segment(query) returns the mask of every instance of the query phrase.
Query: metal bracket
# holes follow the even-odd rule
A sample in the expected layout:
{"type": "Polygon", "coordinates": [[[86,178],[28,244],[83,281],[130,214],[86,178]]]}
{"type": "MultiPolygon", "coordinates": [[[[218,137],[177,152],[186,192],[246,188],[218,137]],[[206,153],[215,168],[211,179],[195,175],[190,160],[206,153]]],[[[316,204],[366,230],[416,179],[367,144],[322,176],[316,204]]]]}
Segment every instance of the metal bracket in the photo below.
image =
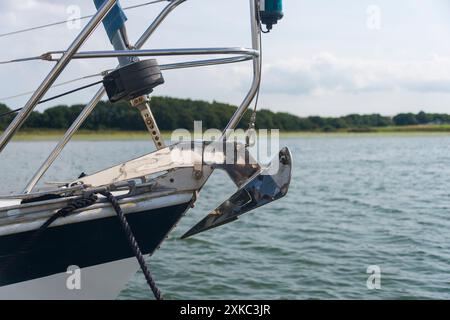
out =
{"type": "Polygon", "coordinates": [[[150,105],[150,100],[148,96],[142,96],[130,101],[132,106],[137,108],[140,112],[146,126],[152,138],[155,145],[158,150],[163,149],[166,147],[155,118],[151,110],[150,105]]]}

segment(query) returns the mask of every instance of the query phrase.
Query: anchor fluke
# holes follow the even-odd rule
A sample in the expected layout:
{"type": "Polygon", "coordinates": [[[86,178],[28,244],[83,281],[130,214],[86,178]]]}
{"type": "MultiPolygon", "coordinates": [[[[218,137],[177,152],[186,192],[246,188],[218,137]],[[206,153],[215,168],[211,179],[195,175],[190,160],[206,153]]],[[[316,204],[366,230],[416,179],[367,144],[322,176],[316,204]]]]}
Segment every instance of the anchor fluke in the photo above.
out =
{"type": "Polygon", "coordinates": [[[209,214],[181,237],[183,239],[190,237],[197,234],[237,220],[239,216],[252,210],[277,200],[283,197],[287,194],[291,178],[292,164],[292,156],[288,148],[283,148],[275,159],[273,159],[269,166],[252,177],[240,187],[238,191],[209,214]]]}

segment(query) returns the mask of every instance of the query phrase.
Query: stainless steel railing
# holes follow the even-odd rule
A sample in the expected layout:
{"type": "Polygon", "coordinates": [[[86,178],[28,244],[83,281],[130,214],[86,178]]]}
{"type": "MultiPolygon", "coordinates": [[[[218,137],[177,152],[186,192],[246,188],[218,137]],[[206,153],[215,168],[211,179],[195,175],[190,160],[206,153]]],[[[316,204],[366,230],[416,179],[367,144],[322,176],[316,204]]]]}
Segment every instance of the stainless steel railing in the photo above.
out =
{"type": "MultiPolygon", "coordinates": [[[[136,50],[102,51],[84,52],[77,53],[80,47],[104,18],[116,2],[115,0],[108,0],[99,10],[74,41],[67,51],[54,51],[49,54],[61,54],[56,65],[29,101],[0,138],[0,153],[23,123],[39,101],[48,90],[69,62],[73,59],[142,56],[150,56],[199,55],[237,55],[233,57],[190,61],[161,65],[161,70],[169,70],[240,62],[253,60],[253,79],[251,87],[245,98],[232,117],[224,131],[222,138],[227,138],[227,132],[236,127],[254,99],[259,89],[261,77],[261,63],[260,52],[261,48],[260,37],[261,33],[258,14],[260,0],[249,0],[251,24],[252,48],[199,48],[177,49],[142,50],[141,48],[171,12],[187,0],[172,0],[160,13],[135,44],[136,50]]],[[[84,108],[45,161],[30,180],[23,193],[30,193],[45,173],[57,158],[66,145],[105,95],[105,89],[102,87],[84,108]]]]}
{"type": "Polygon", "coordinates": [[[97,12],[80,33],[65,52],[61,58],[53,68],[29,100],[5,131],[0,138],[0,153],[25,121],[41,99],[46,93],[68,64],[79,49],[89,37],[102,21],[112,8],[116,4],[117,0],[108,0],[101,6],[97,12]]]}

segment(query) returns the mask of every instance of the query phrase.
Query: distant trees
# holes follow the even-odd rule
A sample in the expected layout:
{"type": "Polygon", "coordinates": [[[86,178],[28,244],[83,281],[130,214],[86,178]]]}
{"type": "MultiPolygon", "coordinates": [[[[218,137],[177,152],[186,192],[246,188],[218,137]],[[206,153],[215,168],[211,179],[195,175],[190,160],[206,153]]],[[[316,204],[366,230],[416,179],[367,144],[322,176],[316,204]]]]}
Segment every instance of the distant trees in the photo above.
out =
{"type": "MultiPolygon", "coordinates": [[[[6,115],[8,116],[4,116],[0,117],[0,130],[3,130],[5,127],[6,129],[7,124],[11,122],[14,115],[6,115]]],[[[0,103],[0,115],[8,112],[11,111],[6,105],[0,103]]]]}
{"type": "Polygon", "coordinates": [[[4,113],[9,111],[9,109],[6,105],[2,104],[0,104],[0,114],[4,113]]]}
{"type": "MultiPolygon", "coordinates": [[[[391,118],[377,114],[363,115],[354,114],[335,118],[314,116],[303,118],[284,112],[275,113],[269,110],[259,110],[256,125],[258,129],[262,128],[271,129],[275,128],[284,131],[311,131],[364,130],[376,127],[399,126],[422,124],[439,124],[450,123],[450,116],[445,114],[430,114],[423,112],[417,114],[403,113],[391,118]]],[[[179,128],[193,130],[194,120],[203,120],[203,129],[212,128],[223,129],[236,110],[235,106],[214,101],[210,102],[164,97],[153,97],[151,101],[152,108],[161,130],[170,131],[179,128]]],[[[101,101],[82,127],[82,129],[93,130],[113,129],[126,131],[145,130],[145,126],[137,109],[132,107],[126,102],[120,102],[113,104],[109,102],[101,101]]],[[[67,129],[76,118],[84,106],[79,104],[70,106],[61,105],[47,109],[42,112],[32,112],[23,128],[42,129],[67,129]]],[[[0,130],[5,129],[12,119],[13,114],[0,118],[0,130]]],[[[250,110],[244,117],[239,126],[241,128],[246,128],[251,115],[250,110]]],[[[10,110],[6,105],[0,103],[0,115],[10,110]]]]}
{"type": "Polygon", "coordinates": [[[393,117],[394,124],[398,126],[415,125],[419,124],[423,125],[428,124],[450,124],[450,115],[444,114],[438,114],[426,113],[422,111],[417,114],[407,113],[403,113],[393,117]]]}
{"type": "Polygon", "coordinates": [[[415,116],[417,123],[422,124],[427,124],[432,122],[433,120],[433,116],[426,113],[422,111],[415,116]]]}
{"type": "Polygon", "coordinates": [[[405,113],[397,115],[393,118],[395,125],[399,126],[412,125],[417,125],[418,123],[418,122],[415,115],[411,113],[405,113]]]}

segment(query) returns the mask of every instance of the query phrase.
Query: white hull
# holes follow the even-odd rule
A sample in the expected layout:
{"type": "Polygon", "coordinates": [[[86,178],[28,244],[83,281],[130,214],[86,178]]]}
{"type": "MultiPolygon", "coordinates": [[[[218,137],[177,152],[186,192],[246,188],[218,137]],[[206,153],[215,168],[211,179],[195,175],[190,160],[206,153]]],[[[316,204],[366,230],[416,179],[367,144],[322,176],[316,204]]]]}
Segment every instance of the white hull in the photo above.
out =
{"type": "Polygon", "coordinates": [[[70,268],[70,273],[63,273],[6,286],[0,288],[0,299],[3,300],[100,300],[109,300],[116,299],[119,294],[137,271],[139,267],[135,257],[90,267],[79,270],[79,283],[77,280],[78,272],[70,268]],[[80,289],[77,289],[78,284],[80,285],[80,289]]]}

